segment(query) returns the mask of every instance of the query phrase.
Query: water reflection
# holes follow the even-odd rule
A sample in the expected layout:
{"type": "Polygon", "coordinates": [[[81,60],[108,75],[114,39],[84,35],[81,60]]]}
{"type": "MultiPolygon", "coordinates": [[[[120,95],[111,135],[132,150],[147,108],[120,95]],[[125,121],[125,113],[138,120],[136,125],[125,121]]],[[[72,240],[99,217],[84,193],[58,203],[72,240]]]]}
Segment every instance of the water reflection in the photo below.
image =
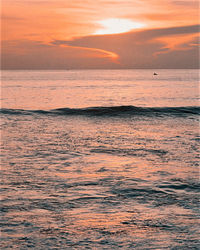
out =
{"type": "Polygon", "coordinates": [[[163,120],[163,118],[157,119],[156,124],[152,118],[142,120],[114,118],[111,124],[110,119],[93,118],[63,117],[52,117],[39,115],[32,117],[11,117],[4,116],[4,132],[2,136],[3,146],[2,188],[3,192],[2,199],[3,225],[2,236],[4,240],[4,248],[14,246],[47,248],[49,244],[58,247],[62,246],[83,249],[88,246],[95,248],[109,247],[138,248],[156,248],[160,245],[170,248],[175,245],[180,247],[186,245],[195,246],[197,241],[197,208],[198,168],[191,163],[196,161],[197,154],[195,150],[196,146],[196,134],[198,123],[194,118],[192,125],[189,120],[179,118],[175,121],[170,118],[163,120]]]}
{"type": "Polygon", "coordinates": [[[35,72],[3,72],[2,106],[8,109],[1,112],[2,170],[1,188],[2,236],[2,249],[26,249],[30,248],[43,249],[149,249],[198,249],[198,197],[199,183],[198,160],[199,124],[196,110],[184,108],[171,114],[171,109],[166,112],[138,115],[94,115],[60,115],[55,112],[45,113],[44,110],[57,108],[120,105],[140,106],[159,107],[195,106],[197,102],[197,79],[195,71],[167,71],[163,70],[156,79],[150,79],[153,71],[105,71],[35,72]],[[30,109],[45,109],[38,112],[16,111],[15,108],[30,109]]]}

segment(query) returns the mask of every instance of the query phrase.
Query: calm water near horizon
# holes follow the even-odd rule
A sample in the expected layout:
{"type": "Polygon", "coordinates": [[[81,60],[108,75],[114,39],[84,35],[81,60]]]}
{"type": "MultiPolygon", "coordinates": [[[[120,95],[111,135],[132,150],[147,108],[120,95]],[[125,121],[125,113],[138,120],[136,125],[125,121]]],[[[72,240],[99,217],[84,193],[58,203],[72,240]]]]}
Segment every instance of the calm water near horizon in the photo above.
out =
{"type": "Polygon", "coordinates": [[[1,237],[2,249],[26,249],[30,248],[41,249],[199,249],[199,141],[199,70],[69,70],[67,71],[2,71],[1,102],[1,152],[2,156],[1,207],[1,237]],[[152,75],[155,71],[159,75],[152,75]]]}

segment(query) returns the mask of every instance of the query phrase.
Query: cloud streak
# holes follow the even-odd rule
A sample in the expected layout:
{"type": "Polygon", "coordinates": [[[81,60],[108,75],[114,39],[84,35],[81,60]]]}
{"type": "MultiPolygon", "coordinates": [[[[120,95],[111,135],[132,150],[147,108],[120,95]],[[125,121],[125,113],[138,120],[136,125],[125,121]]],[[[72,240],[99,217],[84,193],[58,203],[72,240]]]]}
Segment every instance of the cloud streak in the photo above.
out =
{"type": "Polygon", "coordinates": [[[82,69],[95,68],[199,68],[198,57],[198,53],[197,38],[199,29],[199,25],[191,25],[193,26],[173,27],[169,28],[157,29],[134,31],[126,33],[109,35],[96,35],[67,40],[55,40],[47,44],[41,42],[27,41],[23,41],[12,43],[8,46],[5,42],[4,54],[2,62],[4,68],[12,68],[16,67],[21,68],[57,69],[78,68],[82,69]],[[17,67],[12,63],[17,61],[17,67]],[[18,55],[20,58],[16,59],[18,55]]]}
{"type": "Polygon", "coordinates": [[[64,41],[66,40],[58,40],[53,42],[54,45],[68,44],[66,45],[70,46],[79,46],[89,48],[98,48],[115,53],[115,54],[119,55],[119,59],[120,67],[125,68],[158,68],[162,67],[167,68],[171,68],[172,62],[174,55],[182,54],[179,51],[189,51],[183,53],[185,56],[185,61],[183,61],[183,56],[181,56],[181,60],[176,60],[177,64],[175,66],[173,63],[173,67],[178,68],[198,67],[198,47],[193,45],[193,43],[199,31],[199,25],[190,25],[192,26],[175,27],[159,29],[136,31],[120,34],[107,35],[95,36],[91,36],[83,37],[72,40],[64,41]],[[159,58],[163,58],[163,54],[170,54],[172,59],[166,56],[167,59],[165,63],[159,58]],[[187,64],[191,61],[191,65],[187,64]]]}

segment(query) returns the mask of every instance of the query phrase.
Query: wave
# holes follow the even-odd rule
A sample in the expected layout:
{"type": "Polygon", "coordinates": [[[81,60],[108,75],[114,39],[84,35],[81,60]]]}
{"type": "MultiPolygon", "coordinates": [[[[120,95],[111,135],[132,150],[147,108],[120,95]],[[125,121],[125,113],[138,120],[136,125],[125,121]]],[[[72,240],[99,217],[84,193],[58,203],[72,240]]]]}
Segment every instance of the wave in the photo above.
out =
{"type": "Polygon", "coordinates": [[[76,116],[107,116],[105,117],[114,116],[182,116],[199,115],[200,113],[200,107],[198,106],[180,107],[147,107],[125,106],[112,106],[108,107],[104,106],[106,107],[99,107],[77,108],[61,108],[49,110],[34,110],[12,109],[8,109],[4,108],[0,109],[0,113],[2,114],[13,115],[31,115],[35,114],[48,115],[53,115],[76,116]]]}

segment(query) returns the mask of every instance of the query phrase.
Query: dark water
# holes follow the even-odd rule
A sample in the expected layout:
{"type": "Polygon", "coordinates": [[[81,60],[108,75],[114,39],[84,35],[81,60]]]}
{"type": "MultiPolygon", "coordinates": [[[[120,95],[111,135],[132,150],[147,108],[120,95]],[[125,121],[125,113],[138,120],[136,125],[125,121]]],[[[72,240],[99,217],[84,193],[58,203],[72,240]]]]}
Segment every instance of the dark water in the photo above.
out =
{"type": "Polygon", "coordinates": [[[61,115],[70,116],[75,115],[82,116],[104,116],[108,117],[117,116],[128,116],[126,117],[138,116],[189,116],[193,114],[195,115],[199,115],[200,113],[200,107],[146,107],[124,106],[113,106],[109,107],[100,107],[78,108],[62,108],[50,110],[34,110],[12,109],[7,109],[3,108],[0,112],[3,114],[24,115],[43,114],[54,115],[61,115]]]}
{"type": "Polygon", "coordinates": [[[110,71],[30,72],[3,72],[3,87],[1,117],[2,165],[1,198],[1,229],[2,249],[139,249],[199,249],[199,132],[198,77],[196,71],[163,71],[161,76],[150,79],[150,71],[110,71]]]}

